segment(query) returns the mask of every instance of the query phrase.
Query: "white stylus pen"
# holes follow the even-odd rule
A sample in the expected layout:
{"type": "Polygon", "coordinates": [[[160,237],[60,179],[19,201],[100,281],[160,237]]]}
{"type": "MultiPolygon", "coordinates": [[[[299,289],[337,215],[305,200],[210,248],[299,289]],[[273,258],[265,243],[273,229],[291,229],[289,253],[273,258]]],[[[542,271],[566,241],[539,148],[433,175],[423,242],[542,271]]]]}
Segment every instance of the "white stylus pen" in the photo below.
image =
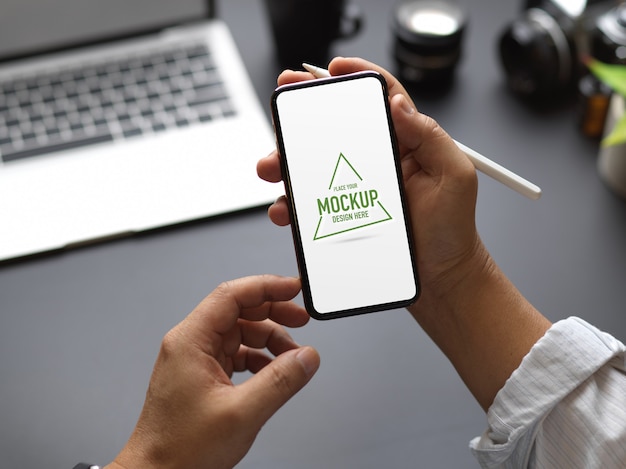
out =
{"type": "MultiPolygon", "coordinates": [[[[536,185],[507,169],[454,139],[455,143],[459,148],[470,160],[476,169],[521,194],[533,200],[539,199],[541,195],[541,189],[536,185]]],[[[317,78],[326,78],[331,76],[327,69],[304,63],[303,67],[317,78]]]]}

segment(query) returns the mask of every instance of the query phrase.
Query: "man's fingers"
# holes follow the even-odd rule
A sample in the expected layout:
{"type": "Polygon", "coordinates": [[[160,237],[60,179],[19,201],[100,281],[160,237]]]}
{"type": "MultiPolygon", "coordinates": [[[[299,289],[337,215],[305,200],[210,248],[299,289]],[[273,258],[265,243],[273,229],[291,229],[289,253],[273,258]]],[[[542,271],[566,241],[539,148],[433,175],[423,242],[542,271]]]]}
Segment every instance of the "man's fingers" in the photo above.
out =
{"type": "Polygon", "coordinates": [[[239,321],[239,328],[241,331],[241,344],[250,347],[258,349],[266,349],[274,355],[277,356],[291,349],[299,347],[298,345],[288,333],[286,330],[272,321],[269,320],[260,322],[239,321]]]}
{"type": "Polygon", "coordinates": [[[261,369],[253,376],[237,387],[240,394],[240,404],[248,415],[253,415],[258,418],[257,422],[260,427],[281,407],[294,395],[307,384],[319,367],[320,359],[316,350],[307,346],[285,352],[261,369]]]}
{"type": "Polygon", "coordinates": [[[255,374],[272,362],[273,358],[268,355],[265,351],[247,347],[242,345],[239,350],[232,360],[233,367],[233,371],[238,372],[250,371],[250,372],[255,374]]]}
{"type": "MultiPolygon", "coordinates": [[[[277,151],[274,151],[257,162],[257,173],[260,178],[271,183],[277,183],[282,181],[282,175],[280,167],[279,155],[277,151]]],[[[287,204],[285,196],[280,196],[275,203],[270,206],[268,210],[268,216],[272,222],[279,226],[287,226],[290,222],[287,204]]]]}
{"type": "MultiPolygon", "coordinates": [[[[267,302],[278,301],[288,301],[294,298],[300,290],[300,279],[270,275],[263,275],[243,278],[222,283],[197,306],[187,318],[182,325],[189,336],[194,337],[200,343],[210,342],[215,334],[225,334],[235,325],[243,310],[250,308],[257,308],[267,302]]],[[[271,313],[271,308],[266,308],[267,314],[271,313]]]]}
{"type": "Polygon", "coordinates": [[[267,156],[259,160],[257,164],[257,174],[260,178],[264,180],[272,183],[276,183],[282,181],[282,175],[281,173],[279,156],[278,152],[275,150],[267,156]]]}
{"type": "Polygon", "coordinates": [[[291,301],[279,302],[268,302],[258,307],[246,309],[242,311],[240,317],[249,321],[262,321],[269,318],[275,323],[291,328],[301,327],[308,323],[310,317],[303,307],[291,301]]]}
{"type": "Polygon", "coordinates": [[[389,72],[376,64],[360,58],[352,58],[336,57],[329,63],[329,70],[332,76],[341,75],[367,70],[373,70],[383,75],[387,83],[390,98],[397,94],[402,94],[408,99],[410,99],[409,94],[398,80],[389,72]]]}
{"type": "Polygon", "coordinates": [[[285,196],[280,196],[268,209],[268,215],[271,221],[275,224],[279,226],[286,226],[290,224],[291,220],[290,221],[289,211],[286,198],[285,196]]]}
{"type": "Polygon", "coordinates": [[[284,70],[278,77],[277,82],[279,86],[286,84],[304,81],[310,80],[315,78],[311,73],[303,71],[284,70]]]}
{"type": "Polygon", "coordinates": [[[240,320],[237,328],[238,336],[236,346],[229,344],[229,348],[224,347],[224,352],[228,355],[233,356],[250,348],[261,350],[266,349],[276,356],[299,346],[286,331],[282,327],[271,321],[253,322],[240,320]]]}
{"type": "MultiPolygon", "coordinates": [[[[446,132],[431,118],[418,112],[412,104],[412,102],[402,95],[396,95],[390,99],[391,112],[398,141],[401,148],[401,154],[419,151],[422,161],[431,158],[441,160],[442,153],[446,153],[446,159],[452,158],[454,164],[463,164],[467,158],[463,155],[446,132]]],[[[438,165],[442,163],[439,160],[438,165]]]]}
{"type": "Polygon", "coordinates": [[[409,166],[410,160],[414,160],[413,168],[423,169],[433,181],[443,175],[456,175],[464,181],[472,181],[476,177],[474,167],[467,157],[461,152],[448,134],[431,118],[418,112],[407,98],[402,95],[394,95],[390,101],[391,113],[403,162],[403,177],[411,177],[411,172],[405,171],[409,166]]]}

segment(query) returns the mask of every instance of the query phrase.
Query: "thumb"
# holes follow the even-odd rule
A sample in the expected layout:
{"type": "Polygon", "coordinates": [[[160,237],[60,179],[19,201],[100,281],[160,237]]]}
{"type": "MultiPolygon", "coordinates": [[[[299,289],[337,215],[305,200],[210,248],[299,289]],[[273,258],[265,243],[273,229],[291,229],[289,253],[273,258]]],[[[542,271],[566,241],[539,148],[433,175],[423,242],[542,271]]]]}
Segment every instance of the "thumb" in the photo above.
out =
{"type": "Polygon", "coordinates": [[[402,94],[393,96],[390,102],[391,111],[397,138],[403,154],[410,154],[425,169],[430,173],[441,173],[454,174],[460,169],[470,175],[475,173],[474,166],[455,144],[453,140],[435,120],[428,116],[417,111],[411,102],[402,94]]]}
{"type": "Polygon", "coordinates": [[[314,348],[307,346],[287,351],[280,355],[244,383],[239,386],[243,405],[250,416],[254,416],[260,427],[281,407],[293,396],[304,387],[319,368],[320,358],[318,353],[314,348]]]}

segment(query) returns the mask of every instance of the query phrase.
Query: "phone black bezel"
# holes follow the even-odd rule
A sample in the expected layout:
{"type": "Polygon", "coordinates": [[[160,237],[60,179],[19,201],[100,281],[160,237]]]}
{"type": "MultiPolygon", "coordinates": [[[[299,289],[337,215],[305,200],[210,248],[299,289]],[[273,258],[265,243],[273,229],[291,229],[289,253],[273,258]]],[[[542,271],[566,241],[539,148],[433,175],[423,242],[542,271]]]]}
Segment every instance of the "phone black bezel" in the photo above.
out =
{"type": "Polygon", "coordinates": [[[382,75],[375,71],[364,71],[350,74],[299,82],[280,86],[274,90],[271,99],[271,111],[277,146],[280,157],[281,170],[289,212],[298,268],[302,284],[302,291],[305,308],[310,316],[318,320],[325,320],[395,309],[409,306],[417,300],[421,292],[421,287],[415,257],[410,217],[407,206],[401,169],[398,144],[391,116],[388,94],[388,89],[386,81],[382,75]],[[277,105],[278,96],[283,93],[304,88],[323,86],[345,81],[361,79],[363,78],[374,78],[379,81],[385,108],[394,159],[394,164],[400,195],[403,217],[408,241],[416,293],[412,298],[398,301],[336,311],[328,313],[320,313],[315,309],[311,293],[306,263],[297,214],[293,197],[291,183],[282,133],[281,121],[277,105]]]}

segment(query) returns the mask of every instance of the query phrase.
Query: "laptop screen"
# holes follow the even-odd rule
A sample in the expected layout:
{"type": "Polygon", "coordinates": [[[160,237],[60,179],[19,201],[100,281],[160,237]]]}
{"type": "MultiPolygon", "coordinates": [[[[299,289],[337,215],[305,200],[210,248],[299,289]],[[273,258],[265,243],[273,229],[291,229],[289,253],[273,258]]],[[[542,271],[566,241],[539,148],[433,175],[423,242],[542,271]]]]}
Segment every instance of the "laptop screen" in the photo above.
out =
{"type": "Polygon", "coordinates": [[[127,36],[142,32],[146,32],[187,21],[210,17],[212,1],[204,0],[17,0],[0,0],[0,60],[99,41],[111,38],[127,36]]]}

